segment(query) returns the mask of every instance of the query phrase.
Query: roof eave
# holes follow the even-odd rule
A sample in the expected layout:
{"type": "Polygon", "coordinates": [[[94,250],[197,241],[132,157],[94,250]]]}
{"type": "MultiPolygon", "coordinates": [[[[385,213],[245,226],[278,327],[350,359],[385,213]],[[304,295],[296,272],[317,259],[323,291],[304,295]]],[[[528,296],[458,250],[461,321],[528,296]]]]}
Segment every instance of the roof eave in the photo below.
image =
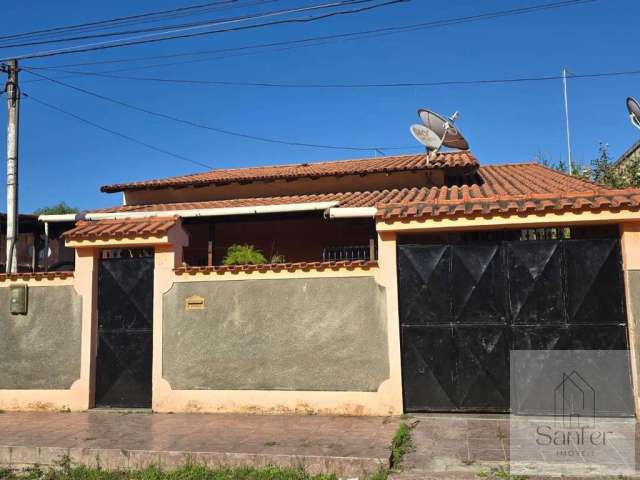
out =
{"type": "Polygon", "coordinates": [[[253,180],[243,179],[222,181],[218,180],[189,182],[188,181],[172,183],[169,180],[163,183],[151,184],[137,184],[139,183],[103,185],[100,189],[102,193],[114,193],[132,191],[155,190],[191,188],[199,188],[211,186],[222,186],[234,184],[248,185],[263,182],[271,182],[279,180],[286,181],[309,180],[307,179],[329,178],[360,177],[379,174],[389,174],[405,172],[418,173],[423,173],[440,170],[453,175],[464,175],[473,173],[479,168],[479,164],[448,167],[434,167],[412,168],[403,167],[399,168],[388,168],[370,172],[357,171],[345,173],[326,175],[317,175],[284,176],[272,178],[261,178],[253,180]]]}

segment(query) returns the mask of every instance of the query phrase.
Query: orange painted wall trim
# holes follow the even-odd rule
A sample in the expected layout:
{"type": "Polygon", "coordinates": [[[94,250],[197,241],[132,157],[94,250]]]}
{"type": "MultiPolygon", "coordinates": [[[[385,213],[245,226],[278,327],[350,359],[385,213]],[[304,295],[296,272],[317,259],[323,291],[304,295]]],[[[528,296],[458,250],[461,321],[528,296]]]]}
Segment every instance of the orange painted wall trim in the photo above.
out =
{"type": "Polygon", "coordinates": [[[637,316],[632,300],[633,296],[637,293],[632,291],[632,288],[630,276],[632,271],[640,271],[640,222],[628,222],[620,225],[621,243],[625,286],[627,318],[629,345],[632,375],[632,384],[633,388],[636,418],[640,420],[640,384],[638,375],[640,371],[640,361],[638,348],[640,343],[638,327],[638,323],[640,320],[637,316]]]}
{"type": "Polygon", "coordinates": [[[421,219],[389,222],[382,220],[376,221],[376,227],[379,232],[408,232],[412,233],[429,232],[446,230],[450,231],[471,230],[484,230],[506,228],[529,228],[549,226],[588,224],[618,224],[628,222],[640,222],[640,211],[634,210],[621,210],[615,211],[563,211],[543,213],[531,213],[519,215],[506,215],[463,217],[429,217],[421,219]]]}

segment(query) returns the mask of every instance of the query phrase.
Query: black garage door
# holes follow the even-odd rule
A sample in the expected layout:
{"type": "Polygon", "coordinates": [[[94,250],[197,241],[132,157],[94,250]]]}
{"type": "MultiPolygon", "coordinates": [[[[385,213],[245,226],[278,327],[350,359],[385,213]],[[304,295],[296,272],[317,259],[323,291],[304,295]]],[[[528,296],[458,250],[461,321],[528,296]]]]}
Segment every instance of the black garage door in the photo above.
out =
{"type": "Polygon", "coordinates": [[[469,241],[423,244],[400,244],[398,248],[398,283],[402,349],[404,401],[406,411],[450,411],[505,412],[509,410],[509,350],[547,350],[566,349],[587,350],[628,349],[623,281],[619,238],[605,238],[469,241]]]}

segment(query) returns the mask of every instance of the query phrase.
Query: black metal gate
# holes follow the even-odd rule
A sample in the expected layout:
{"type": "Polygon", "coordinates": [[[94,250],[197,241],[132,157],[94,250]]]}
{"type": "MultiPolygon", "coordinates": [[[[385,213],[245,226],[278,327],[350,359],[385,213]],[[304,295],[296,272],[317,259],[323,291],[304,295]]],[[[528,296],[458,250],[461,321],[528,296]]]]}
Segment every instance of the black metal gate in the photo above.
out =
{"type": "Polygon", "coordinates": [[[620,244],[617,238],[502,241],[436,244],[401,244],[398,248],[398,281],[405,411],[466,411],[505,412],[509,410],[509,353],[511,349],[535,350],[578,349],[619,350],[628,348],[620,244]]]}
{"type": "Polygon", "coordinates": [[[99,407],[117,407],[130,408],[151,406],[151,395],[153,300],[154,259],[152,250],[129,250],[104,251],[99,266],[98,319],[98,337],[95,404],[99,407]]]}

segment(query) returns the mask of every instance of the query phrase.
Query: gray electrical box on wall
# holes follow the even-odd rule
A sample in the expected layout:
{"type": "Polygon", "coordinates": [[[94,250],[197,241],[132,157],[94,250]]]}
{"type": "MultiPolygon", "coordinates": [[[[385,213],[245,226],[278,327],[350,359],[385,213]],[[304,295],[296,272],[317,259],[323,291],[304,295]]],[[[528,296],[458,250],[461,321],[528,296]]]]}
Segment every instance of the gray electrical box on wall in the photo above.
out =
{"type": "Polygon", "coordinates": [[[26,314],[28,306],[28,289],[27,285],[11,285],[10,288],[10,310],[11,314],[26,314]]]}

